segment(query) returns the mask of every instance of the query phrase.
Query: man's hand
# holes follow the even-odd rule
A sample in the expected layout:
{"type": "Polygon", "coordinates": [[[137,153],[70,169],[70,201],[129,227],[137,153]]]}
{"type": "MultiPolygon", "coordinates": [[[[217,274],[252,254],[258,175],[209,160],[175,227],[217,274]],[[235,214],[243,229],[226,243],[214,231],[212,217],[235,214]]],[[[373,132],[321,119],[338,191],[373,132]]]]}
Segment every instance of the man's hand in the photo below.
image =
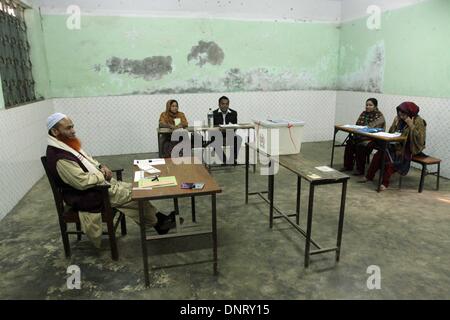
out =
{"type": "Polygon", "coordinates": [[[106,181],[110,181],[112,177],[112,172],[109,168],[104,165],[103,166],[102,164],[101,169],[100,169],[104,176],[106,181]]]}

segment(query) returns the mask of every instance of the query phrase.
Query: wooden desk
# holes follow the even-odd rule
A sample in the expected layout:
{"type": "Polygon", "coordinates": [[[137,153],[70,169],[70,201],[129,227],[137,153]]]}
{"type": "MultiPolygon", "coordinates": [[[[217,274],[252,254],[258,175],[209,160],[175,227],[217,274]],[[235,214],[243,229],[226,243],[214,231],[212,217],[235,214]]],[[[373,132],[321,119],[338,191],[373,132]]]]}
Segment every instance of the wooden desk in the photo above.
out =
{"type": "MultiPolygon", "coordinates": [[[[146,241],[158,239],[180,237],[196,235],[208,233],[212,233],[213,247],[213,259],[214,257],[213,267],[214,275],[217,275],[217,236],[216,213],[216,194],[223,191],[202,164],[175,164],[170,158],[165,158],[166,164],[162,165],[156,166],[161,172],[160,176],[175,176],[177,181],[178,186],[156,188],[149,190],[145,190],[141,189],[132,191],[132,199],[138,201],[139,205],[140,229],[145,281],[146,286],[149,286],[148,254],[147,253],[146,241]],[[185,231],[181,230],[174,233],[170,232],[165,235],[147,236],[146,229],[144,223],[144,207],[143,202],[161,199],[174,198],[175,209],[178,214],[178,198],[187,197],[191,197],[192,205],[192,214],[193,222],[195,222],[195,196],[211,195],[212,213],[212,229],[199,229],[194,226],[195,231],[185,231]],[[205,184],[202,190],[183,189],[179,188],[182,182],[202,182],[205,184]]],[[[194,158],[188,158],[177,158],[177,160],[184,160],[190,163],[194,163],[194,158]]],[[[138,167],[134,165],[134,171],[139,171],[138,167]]],[[[137,187],[137,182],[133,182],[133,186],[137,187]]]]}
{"type": "Polygon", "coordinates": [[[305,258],[304,265],[306,269],[309,265],[310,255],[318,254],[332,251],[336,251],[336,261],[339,261],[340,255],[344,216],[346,194],[347,184],[349,176],[335,170],[328,172],[323,172],[308,164],[301,154],[275,156],[271,156],[258,149],[255,144],[246,143],[246,163],[245,186],[245,203],[248,204],[248,195],[258,195],[269,204],[270,208],[269,215],[269,227],[273,228],[273,219],[282,218],[289,222],[294,228],[306,238],[305,249],[305,258]],[[273,171],[269,172],[268,179],[268,191],[249,193],[249,150],[251,149],[269,158],[269,167],[273,167],[274,162],[287,169],[297,175],[297,183],[296,214],[287,215],[274,205],[275,175],[273,171]],[[312,230],[313,208],[315,185],[335,184],[342,183],[342,187],[338,228],[336,247],[323,248],[315,241],[311,238],[312,230]],[[307,222],[307,227],[306,231],[299,226],[300,214],[300,204],[301,182],[302,178],[310,183],[307,222]],[[312,251],[309,249],[312,243],[317,249],[312,251]],[[295,222],[289,218],[293,216],[297,217],[295,222]],[[268,199],[262,194],[268,193],[268,199]],[[273,216],[275,211],[280,215],[273,216]]]}
{"type": "MultiPolygon", "coordinates": [[[[380,150],[384,154],[386,153],[387,145],[394,142],[402,142],[406,140],[406,137],[402,136],[396,137],[384,137],[376,135],[369,133],[360,132],[356,129],[346,127],[342,125],[335,125],[334,130],[333,141],[330,166],[333,167],[334,151],[335,147],[342,147],[346,145],[344,144],[336,145],[335,143],[336,135],[338,131],[343,131],[348,133],[352,135],[357,135],[370,138],[372,140],[377,141],[377,146],[378,144],[380,150]]],[[[381,164],[378,182],[377,192],[380,192],[380,188],[381,186],[385,168],[385,159],[384,155],[381,159],[381,164]]]]}

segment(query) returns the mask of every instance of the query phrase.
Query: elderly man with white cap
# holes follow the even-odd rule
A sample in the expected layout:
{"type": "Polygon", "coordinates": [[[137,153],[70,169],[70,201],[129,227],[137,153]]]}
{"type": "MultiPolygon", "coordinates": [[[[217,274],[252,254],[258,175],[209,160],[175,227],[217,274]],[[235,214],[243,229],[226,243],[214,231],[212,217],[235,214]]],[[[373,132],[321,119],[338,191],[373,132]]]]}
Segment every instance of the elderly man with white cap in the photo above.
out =
{"type": "MultiPolygon", "coordinates": [[[[99,211],[102,202],[100,192],[90,189],[94,186],[106,183],[112,185],[109,189],[110,200],[113,207],[120,207],[122,212],[139,224],[138,208],[136,202],[131,201],[132,184],[113,179],[111,169],[94,159],[81,148],[81,143],[76,134],[72,120],[62,113],[55,113],[47,118],[48,142],[46,154],[49,169],[57,184],[65,189],[63,196],[65,202],[80,211],[80,220],[83,230],[98,248],[99,247],[102,228],[100,214],[92,214],[99,211]]],[[[145,224],[154,228],[161,234],[167,233],[174,225],[174,219],[173,214],[167,216],[161,213],[156,213],[156,208],[149,202],[145,202],[145,224]]]]}

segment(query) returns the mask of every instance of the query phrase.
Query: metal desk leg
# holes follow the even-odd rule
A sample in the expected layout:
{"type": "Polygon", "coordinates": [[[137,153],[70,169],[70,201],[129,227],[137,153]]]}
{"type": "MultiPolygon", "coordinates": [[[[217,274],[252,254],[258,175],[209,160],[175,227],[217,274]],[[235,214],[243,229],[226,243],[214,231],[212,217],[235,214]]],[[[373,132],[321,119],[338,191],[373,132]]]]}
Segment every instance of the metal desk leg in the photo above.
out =
{"type": "Polygon", "coordinates": [[[217,264],[218,264],[217,243],[217,233],[216,204],[216,194],[212,194],[211,196],[212,206],[212,228],[213,248],[213,256],[214,262],[213,271],[214,275],[218,275],[217,264]]]}
{"type": "Polygon", "coordinates": [[[380,170],[378,182],[377,192],[380,192],[380,188],[382,183],[383,175],[384,177],[385,165],[386,161],[385,161],[387,149],[387,144],[385,141],[381,141],[381,147],[380,149],[382,153],[381,161],[380,166],[380,170]]]}
{"type": "Polygon", "coordinates": [[[161,148],[160,141],[160,137],[159,133],[157,133],[158,147],[158,157],[161,158],[161,148]]]}
{"type": "Polygon", "coordinates": [[[195,201],[195,197],[191,197],[191,202],[192,218],[192,222],[196,222],[196,214],[195,201]]]}
{"type": "Polygon", "coordinates": [[[346,199],[347,181],[346,179],[343,183],[342,187],[341,196],[341,200],[340,211],[338,228],[337,241],[336,248],[337,246],[336,255],[336,261],[338,262],[340,258],[340,254],[342,235],[344,219],[345,203],[346,199]]]}
{"type": "Polygon", "coordinates": [[[297,195],[296,212],[296,224],[299,225],[300,215],[300,203],[301,185],[301,176],[297,176],[297,195]]]}
{"type": "MultiPolygon", "coordinates": [[[[257,172],[256,171],[256,159],[254,159],[255,163],[254,161],[253,168],[253,173],[257,172]]],[[[247,142],[250,143],[250,138],[249,140],[250,134],[250,130],[251,130],[249,127],[248,131],[247,142]]],[[[254,141],[256,141],[256,137],[255,130],[253,130],[254,132],[254,141]]]]}
{"type": "Polygon", "coordinates": [[[437,165],[437,179],[436,190],[439,190],[439,186],[440,172],[440,161],[437,165]]]}
{"type": "Polygon", "coordinates": [[[331,160],[330,167],[333,167],[334,154],[335,144],[335,138],[338,131],[335,127],[334,129],[333,142],[332,147],[331,160]]]}
{"type": "Polygon", "coordinates": [[[249,185],[248,187],[249,181],[248,181],[249,179],[249,146],[247,143],[245,146],[245,203],[248,204],[248,193],[249,185]]]}
{"type": "Polygon", "coordinates": [[[146,243],[146,232],[144,216],[144,206],[143,201],[146,201],[144,200],[143,200],[138,201],[138,202],[140,226],[141,239],[142,253],[143,259],[144,273],[145,283],[146,287],[149,287],[150,283],[149,279],[148,260],[147,248],[146,243]]]}
{"type": "Polygon", "coordinates": [[[173,199],[174,203],[174,207],[175,215],[179,215],[179,209],[178,198],[175,198],[173,199]]]}
{"type": "Polygon", "coordinates": [[[269,167],[268,186],[268,195],[270,203],[269,221],[269,225],[271,229],[273,226],[273,221],[274,201],[274,175],[271,168],[273,162],[271,161],[269,161],[269,167]]]}
{"type": "Polygon", "coordinates": [[[310,183],[309,200],[308,206],[307,225],[307,230],[305,249],[305,259],[304,264],[305,268],[309,268],[310,252],[311,237],[312,229],[312,220],[313,212],[314,192],[314,185],[310,183]]]}

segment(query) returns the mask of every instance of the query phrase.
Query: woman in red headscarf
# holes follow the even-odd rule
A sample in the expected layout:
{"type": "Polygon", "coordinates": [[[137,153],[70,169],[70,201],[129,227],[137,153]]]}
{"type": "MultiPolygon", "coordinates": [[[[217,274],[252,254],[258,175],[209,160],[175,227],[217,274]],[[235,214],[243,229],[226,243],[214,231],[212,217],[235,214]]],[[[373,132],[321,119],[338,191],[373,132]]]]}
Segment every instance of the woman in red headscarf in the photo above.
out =
{"type": "MultiPolygon", "coordinates": [[[[426,122],[418,115],[419,111],[419,107],[414,102],[402,102],[397,108],[397,115],[392,124],[389,130],[390,133],[399,132],[403,136],[407,137],[405,141],[401,143],[390,144],[386,150],[385,161],[385,167],[382,184],[380,189],[385,190],[389,185],[390,178],[393,173],[398,172],[402,175],[406,175],[408,173],[412,156],[419,154],[424,150],[426,138],[426,122]]],[[[374,156],[369,167],[365,180],[360,182],[372,181],[377,171],[380,170],[382,155],[380,150],[374,156]]]]}

